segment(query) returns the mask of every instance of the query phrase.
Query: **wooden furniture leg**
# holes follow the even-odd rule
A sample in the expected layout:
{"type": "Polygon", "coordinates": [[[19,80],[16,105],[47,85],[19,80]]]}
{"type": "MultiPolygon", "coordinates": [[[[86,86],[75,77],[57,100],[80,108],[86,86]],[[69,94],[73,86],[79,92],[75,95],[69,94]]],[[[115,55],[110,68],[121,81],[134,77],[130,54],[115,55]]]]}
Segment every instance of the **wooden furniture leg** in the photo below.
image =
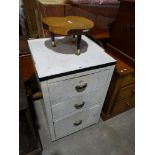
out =
{"type": "Polygon", "coordinates": [[[77,35],[77,55],[80,55],[80,49],[81,39],[81,35],[77,35]]]}
{"type": "Polygon", "coordinates": [[[51,32],[52,45],[52,47],[55,47],[56,46],[55,41],[55,34],[51,32]]]}

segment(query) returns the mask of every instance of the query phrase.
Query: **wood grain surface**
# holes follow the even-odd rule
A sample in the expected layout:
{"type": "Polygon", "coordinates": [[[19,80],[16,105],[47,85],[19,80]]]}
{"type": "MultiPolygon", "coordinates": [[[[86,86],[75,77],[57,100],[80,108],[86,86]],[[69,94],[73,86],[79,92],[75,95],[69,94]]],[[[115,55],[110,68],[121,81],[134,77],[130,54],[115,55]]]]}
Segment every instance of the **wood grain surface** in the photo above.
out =
{"type": "Polygon", "coordinates": [[[44,20],[42,20],[44,24],[48,25],[49,29],[49,31],[55,33],[55,34],[68,35],[68,32],[71,30],[85,30],[93,28],[94,24],[92,21],[86,18],[78,16],[69,16],[65,17],[47,17],[42,19],[44,20]]]}

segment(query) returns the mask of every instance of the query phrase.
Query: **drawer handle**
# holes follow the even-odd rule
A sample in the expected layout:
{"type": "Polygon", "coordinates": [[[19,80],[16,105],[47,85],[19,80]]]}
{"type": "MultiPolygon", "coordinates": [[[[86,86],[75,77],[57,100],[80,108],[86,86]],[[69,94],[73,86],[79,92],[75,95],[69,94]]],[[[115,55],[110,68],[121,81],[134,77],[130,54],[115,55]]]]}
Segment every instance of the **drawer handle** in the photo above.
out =
{"type": "Polygon", "coordinates": [[[76,87],[77,92],[81,92],[85,90],[87,86],[87,83],[84,83],[86,84],[76,86],[75,89],[76,87]]]}
{"type": "Polygon", "coordinates": [[[73,106],[77,109],[81,109],[85,104],[85,102],[80,103],[82,104],[76,104],[73,106]]]}
{"type": "Polygon", "coordinates": [[[74,123],[73,122],[74,126],[78,126],[82,124],[82,120],[79,121],[74,123]]]}

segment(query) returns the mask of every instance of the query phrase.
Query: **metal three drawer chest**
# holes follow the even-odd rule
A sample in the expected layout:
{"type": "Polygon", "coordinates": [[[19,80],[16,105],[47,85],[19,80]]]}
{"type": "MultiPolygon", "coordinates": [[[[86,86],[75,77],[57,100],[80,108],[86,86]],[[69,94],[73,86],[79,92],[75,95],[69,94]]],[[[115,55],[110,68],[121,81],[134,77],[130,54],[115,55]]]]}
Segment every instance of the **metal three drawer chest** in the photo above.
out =
{"type": "Polygon", "coordinates": [[[70,41],[73,38],[67,37],[57,37],[56,40],[57,47],[52,47],[50,43],[50,38],[36,39],[28,41],[30,49],[36,69],[39,81],[43,95],[43,109],[47,124],[49,133],[49,139],[53,141],[75,132],[98,122],[104,101],[114,69],[116,61],[112,57],[105,53],[104,49],[102,48],[85,36],[82,36],[81,49],[81,54],[78,56],[73,53],[76,49],[76,45],[70,41]]]}

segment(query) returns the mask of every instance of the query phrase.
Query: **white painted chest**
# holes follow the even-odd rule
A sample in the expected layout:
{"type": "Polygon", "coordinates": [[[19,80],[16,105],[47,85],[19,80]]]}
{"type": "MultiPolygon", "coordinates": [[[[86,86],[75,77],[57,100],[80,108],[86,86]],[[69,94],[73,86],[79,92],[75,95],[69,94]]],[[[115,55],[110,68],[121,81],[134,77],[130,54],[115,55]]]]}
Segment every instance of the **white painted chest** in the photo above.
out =
{"type": "Polygon", "coordinates": [[[82,129],[98,122],[104,101],[109,85],[113,72],[115,65],[115,60],[107,54],[106,54],[104,50],[95,43],[85,36],[82,36],[81,49],[81,55],[79,56],[75,55],[76,45],[71,42],[71,38],[67,37],[62,37],[56,38],[56,47],[51,47],[50,42],[50,38],[30,40],[28,41],[35,65],[38,77],[41,87],[43,95],[43,106],[45,114],[51,141],[58,139],[82,129]]]}

